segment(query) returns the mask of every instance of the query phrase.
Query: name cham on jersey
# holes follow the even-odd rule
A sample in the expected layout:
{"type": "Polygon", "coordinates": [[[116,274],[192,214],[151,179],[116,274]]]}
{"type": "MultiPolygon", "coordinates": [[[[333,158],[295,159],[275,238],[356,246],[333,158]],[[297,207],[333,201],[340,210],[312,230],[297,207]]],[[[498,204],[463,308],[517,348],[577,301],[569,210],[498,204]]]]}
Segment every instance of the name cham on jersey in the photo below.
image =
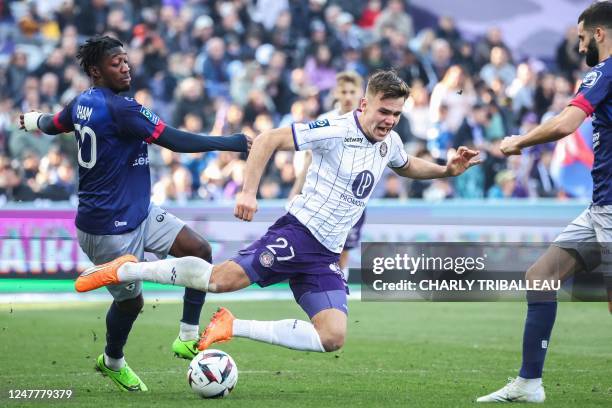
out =
{"type": "Polygon", "coordinates": [[[85,106],[79,105],[77,105],[77,109],[76,113],[77,119],[88,121],[90,118],[93,112],[93,108],[85,106]]]}

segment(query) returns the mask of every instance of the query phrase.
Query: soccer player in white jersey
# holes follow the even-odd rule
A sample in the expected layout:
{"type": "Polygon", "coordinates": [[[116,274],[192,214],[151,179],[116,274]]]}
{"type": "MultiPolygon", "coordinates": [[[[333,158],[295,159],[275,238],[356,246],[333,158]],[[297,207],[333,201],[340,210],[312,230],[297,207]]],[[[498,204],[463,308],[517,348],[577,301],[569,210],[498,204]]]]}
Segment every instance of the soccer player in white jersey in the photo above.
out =
{"type": "MultiPolygon", "coordinates": [[[[579,51],[586,55],[586,62],[592,69],[586,74],[576,95],[562,112],[524,135],[504,138],[500,147],[504,155],[519,155],[523,148],[558,140],[576,131],[587,116],[593,116],[593,139],[594,163],[592,172],[593,184],[592,204],[570,223],[543,255],[526,272],[526,281],[562,281],[578,271],[595,267],[599,263],[605,279],[611,279],[612,263],[610,245],[612,241],[612,163],[612,100],[611,95],[612,69],[612,1],[593,2],[578,18],[579,51]],[[600,253],[593,253],[592,249],[601,247],[600,253]]],[[[556,291],[527,291],[528,306],[523,338],[522,361],[519,375],[499,390],[479,398],[477,402],[545,402],[545,393],[542,383],[543,368],[557,309],[556,291]]]]}
{"type": "Polygon", "coordinates": [[[327,119],[266,131],[256,138],[246,164],[244,187],[236,199],[235,216],[244,221],[251,221],[257,209],[256,193],[264,169],[274,150],[312,150],[313,158],[302,193],[294,198],[287,206],[288,213],[279,219],[259,240],[240,252],[235,258],[213,266],[197,257],[189,257],[143,263],[128,255],[84,272],[76,281],[76,289],[81,292],[128,280],[144,280],[195,288],[209,292],[227,292],[239,290],[255,282],[262,287],[288,279],[295,299],[309,316],[311,322],[295,319],[275,321],[239,320],[226,309],[221,307],[202,334],[199,345],[200,350],[208,348],[212,343],[242,337],[295,349],[321,352],[338,350],[344,343],[347,323],[347,288],[337,265],[348,232],[361,215],[371,193],[387,165],[403,177],[426,179],[456,176],[478,163],[477,152],[461,146],[444,166],[406,155],[398,134],[392,130],[399,120],[409,89],[405,82],[392,71],[379,71],[369,79],[365,96],[360,102],[360,109],[334,119],[327,119]]]}
{"type": "MultiPolygon", "coordinates": [[[[333,95],[335,102],[335,108],[332,110],[321,115],[317,118],[319,120],[335,118],[346,114],[358,108],[360,100],[363,96],[363,79],[359,74],[353,71],[344,71],[337,74],[336,79],[336,85],[333,91],[333,95]]],[[[338,263],[339,267],[343,274],[346,281],[348,281],[348,272],[349,251],[357,247],[359,244],[361,236],[361,230],[364,224],[366,216],[365,209],[358,221],[353,225],[348,234],[341,254],[338,263]]],[[[290,193],[289,198],[291,199],[302,191],[305,182],[308,169],[312,162],[312,155],[310,150],[296,151],[297,162],[301,164],[301,170],[297,172],[297,177],[290,193]]]]}

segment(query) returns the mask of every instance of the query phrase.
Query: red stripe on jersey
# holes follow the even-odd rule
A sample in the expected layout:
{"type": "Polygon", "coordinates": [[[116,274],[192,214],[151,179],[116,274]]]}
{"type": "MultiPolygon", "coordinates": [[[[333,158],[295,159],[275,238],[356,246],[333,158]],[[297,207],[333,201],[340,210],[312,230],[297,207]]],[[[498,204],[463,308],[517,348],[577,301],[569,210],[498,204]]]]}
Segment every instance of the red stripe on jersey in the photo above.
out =
{"type": "Polygon", "coordinates": [[[60,122],[59,117],[59,116],[61,112],[57,112],[53,117],[53,123],[57,130],[61,131],[62,132],[67,132],[70,130],[67,128],[60,122]]]}
{"type": "Polygon", "coordinates": [[[570,102],[569,105],[571,105],[579,108],[584,111],[587,115],[587,116],[591,116],[593,114],[594,110],[594,109],[590,102],[586,99],[582,93],[578,93],[570,102]]]}
{"type": "Polygon", "coordinates": [[[154,142],[161,134],[162,133],[166,126],[164,122],[160,120],[156,126],[155,127],[153,132],[151,136],[146,139],[145,138],[145,142],[149,143],[149,144],[154,142]]]}

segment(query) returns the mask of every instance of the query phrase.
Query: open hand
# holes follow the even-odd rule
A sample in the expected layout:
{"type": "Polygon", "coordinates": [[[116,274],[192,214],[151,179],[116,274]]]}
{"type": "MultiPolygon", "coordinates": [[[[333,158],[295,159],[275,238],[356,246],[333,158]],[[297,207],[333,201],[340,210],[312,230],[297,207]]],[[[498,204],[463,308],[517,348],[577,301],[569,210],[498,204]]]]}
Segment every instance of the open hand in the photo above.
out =
{"type": "Polygon", "coordinates": [[[447,176],[457,176],[465,172],[469,168],[482,162],[483,161],[476,157],[481,153],[477,150],[471,150],[464,146],[460,146],[454,154],[455,155],[450,156],[447,162],[446,168],[447,176]]]}

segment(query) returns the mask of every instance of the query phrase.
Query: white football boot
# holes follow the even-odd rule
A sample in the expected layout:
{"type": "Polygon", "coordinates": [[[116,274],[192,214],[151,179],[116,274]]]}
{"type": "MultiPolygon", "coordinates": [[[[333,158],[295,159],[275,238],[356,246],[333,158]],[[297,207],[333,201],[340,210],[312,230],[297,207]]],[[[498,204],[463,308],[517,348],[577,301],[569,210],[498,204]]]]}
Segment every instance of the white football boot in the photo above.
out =
{"type": "Polygon", "coordinates": [[[499,390],[485,396],[480,397],[475,401],[480,402],[518,402],[541,403],[545,401],[545,392],[540,379],[524,379],[520,377],[510,378],[509,377],[508,384],[499,390]]]}

